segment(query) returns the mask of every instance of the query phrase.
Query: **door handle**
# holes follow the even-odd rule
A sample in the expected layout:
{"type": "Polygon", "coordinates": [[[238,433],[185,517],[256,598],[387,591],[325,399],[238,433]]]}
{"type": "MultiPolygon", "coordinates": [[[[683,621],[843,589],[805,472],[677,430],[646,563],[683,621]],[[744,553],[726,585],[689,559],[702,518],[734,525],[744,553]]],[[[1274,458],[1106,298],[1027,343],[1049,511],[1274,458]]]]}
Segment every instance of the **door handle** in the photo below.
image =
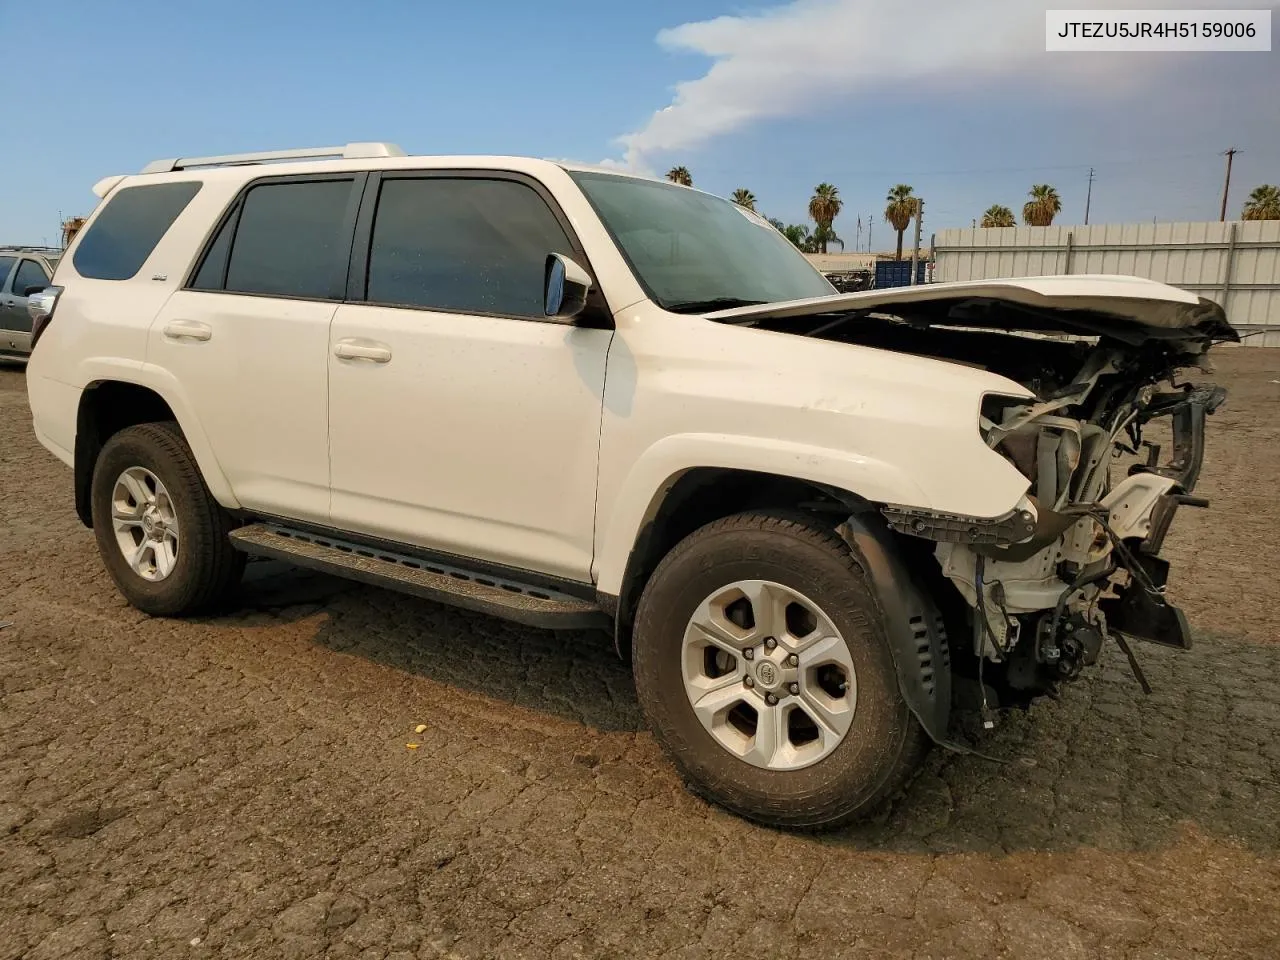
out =
{"type": "Polygon", "coordinates": [[[363,360],[378,363],[386,363],[390,361],[392,354],[389,346],[380,342],[355,338],[341,339],[335,343],[333,353],[337,358],[349,360],[363,360]]]}
{"type": "Polygon", "coordinates": [[[196,321],[177,319],[166,324],[163,329],[163,335],[169,340],[184,340],[207,341],[211,338],[213,332],[211,326],[205,323],[196,321]]]}

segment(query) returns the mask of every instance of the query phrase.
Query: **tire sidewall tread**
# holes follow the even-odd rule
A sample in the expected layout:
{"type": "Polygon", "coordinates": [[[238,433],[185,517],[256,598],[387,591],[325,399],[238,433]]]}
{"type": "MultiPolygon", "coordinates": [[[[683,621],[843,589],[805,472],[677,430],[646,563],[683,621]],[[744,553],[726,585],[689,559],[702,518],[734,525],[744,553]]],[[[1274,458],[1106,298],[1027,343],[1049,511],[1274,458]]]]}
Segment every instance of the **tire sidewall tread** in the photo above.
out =
{"type": "Polygon", "coordinates": [[[239,581],[246,558],[232,547],[228,535],[233,526],[230,516],[212,497],[187,442],[176,423],[164,422],[133,425],[111,435],[98,455],[91,483],[91,504],[94,532],[105,566],[122,594],[132,605],[151,615],[174,616],[204,612],[223,600],[239,581]],[[111,498],[117,478],[130,466],[144,467],[154,473],[170,494],[178,522],[179,546],[175,569],[160,582],[149,582],[132,571],[119,548],[111,520],[111,498]]]}
{"type": "Polygon", "coordinates": [[[898,691],[896,670],[877,602],[858,552],[840,536],[804,514],[753,512],[734,515],[704,526],[682,541],[662,560],[643,590],[636,617],[633,666],[640,707],[656,736],[695,791],[746,817],[771,825],[808,829],[830,829],[869,813],[902,787],[924,753],[923,730],[898,691]],[[680,663],[685,628],[695,606],[718,588],[743,579],[773,580],[800,592],[823,609],[843,635],[854,663],[857,692],[854,723],[845,739],[823,760],[795,771],[771,771],[749,765],[719,745],[700,723],[685,693],[680,663]]]}

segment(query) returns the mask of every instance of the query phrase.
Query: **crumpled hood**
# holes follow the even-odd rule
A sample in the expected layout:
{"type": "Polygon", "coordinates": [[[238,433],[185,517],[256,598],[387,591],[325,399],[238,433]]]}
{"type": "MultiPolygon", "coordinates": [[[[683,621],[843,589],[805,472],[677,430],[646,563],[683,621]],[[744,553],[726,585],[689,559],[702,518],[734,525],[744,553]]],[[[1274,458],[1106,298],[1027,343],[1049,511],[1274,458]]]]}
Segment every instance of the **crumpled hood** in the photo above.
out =
{"type": "Polygon", "coordinates": [[[1135,344],[1149,340],[1206,340],[1238,342],[1240,338],[1217,303],[1176,287],[1139,277],[1116,275],[1068,275],[925,284],[734,308],[705,314],[712,321],[755,326],[769,320],[772,329],[786,329],[784,320],[827,315],[909,312],[912,318],[930,323],[1104,336],[1135,344]],[[999,311],[989,310],[990,305],[1000,305],[999,311]]]}

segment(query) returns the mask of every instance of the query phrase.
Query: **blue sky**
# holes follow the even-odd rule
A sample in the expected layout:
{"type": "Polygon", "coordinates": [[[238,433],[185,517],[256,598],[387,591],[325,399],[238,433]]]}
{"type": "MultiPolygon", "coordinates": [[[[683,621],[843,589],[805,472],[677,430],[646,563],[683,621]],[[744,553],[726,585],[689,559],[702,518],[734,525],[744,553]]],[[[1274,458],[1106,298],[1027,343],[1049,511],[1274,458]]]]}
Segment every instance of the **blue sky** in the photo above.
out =
{"type": "Polygon", "coordinates": [[[859,213],[876,217],[876,248],[888,246],[889,233],[879,223],[887,189],[908,181],[926,201],[926,231],[966,225],[993,201],[1019,209],[1032,182],[1053,182],[1064,198],[1063,224],[1082,220],[1088,166],[1096,167],[1091,222],[1217,219],[1225,147],[1237,145],[1231,204],[1234,215],[1250,187],[1280,179],[1280,54],[1044,54],[1043,4],[1028,0],[918,0],[910,5],[864,0],[802,0],[772,4],[718,0],[650,0],[645,4],[550,0],[457,4],[432,0],[167,2],[23,4],[0,0],[0,34],[21,66],[7,77],[13,106],[0,138],[8,187],[0,212],[0,242],[55,243],[59,214],[87,213],[94,201],[89,187],[102,175],[134,171],[153,158],[387,138],[416,153],[513,153],[597,162],[611,160],[660,171],[678,162],[690,168],[697,186],[719,193],[749,186],[765,214],[801,222],[814,184],[826,180],[839,185],[846,207],[835,229],[852,244],[859,213]]]}

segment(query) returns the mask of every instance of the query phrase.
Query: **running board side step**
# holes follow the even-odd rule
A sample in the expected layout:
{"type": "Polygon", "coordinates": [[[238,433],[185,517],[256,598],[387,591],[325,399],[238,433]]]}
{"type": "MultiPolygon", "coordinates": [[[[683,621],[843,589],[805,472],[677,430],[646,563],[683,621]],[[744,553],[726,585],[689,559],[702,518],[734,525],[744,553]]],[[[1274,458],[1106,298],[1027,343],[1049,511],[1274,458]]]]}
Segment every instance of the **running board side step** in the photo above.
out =
{"type": "Polygon", "coordinates": [[[317,535],[273,524],[257,523],[234,529],[229,536],[233,547],[243,553],[275,559],[320,572],[537,627],[562,629],[611,628],[609,616],[593,602],[540,586],[535,586],[438,562],[331,537],[317,535]]]}

